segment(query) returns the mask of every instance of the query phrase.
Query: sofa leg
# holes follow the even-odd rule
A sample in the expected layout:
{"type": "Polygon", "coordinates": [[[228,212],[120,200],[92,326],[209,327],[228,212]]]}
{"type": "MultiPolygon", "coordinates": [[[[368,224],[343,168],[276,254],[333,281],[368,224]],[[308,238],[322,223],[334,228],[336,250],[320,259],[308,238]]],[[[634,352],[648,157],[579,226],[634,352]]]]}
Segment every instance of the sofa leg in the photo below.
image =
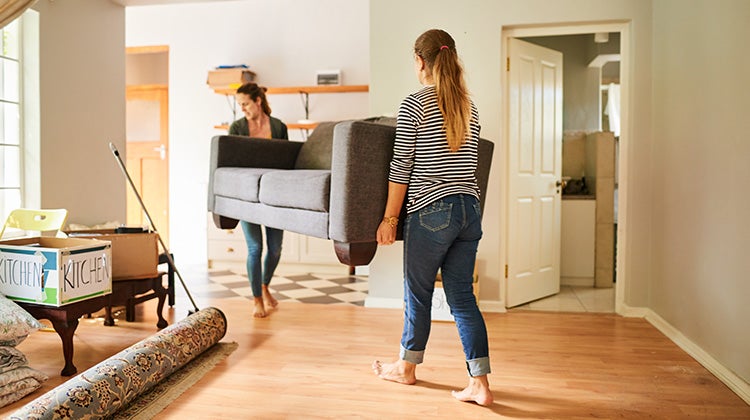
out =
{"type": "Polygon", "coordinates": [[[375,254],[377,249],[377,242],[363,242],[349,243],[334,241],[334,248],[339,261],[343,264],[353,266],[368,265],[371,261],[375,254]]]}
{"type": "Polygon", "coordinates": [[[234,229],[238,225],[239,221],[235,219],[230,218],[213,213],[213,219],[216,227],[223,229],[234,229]]]}

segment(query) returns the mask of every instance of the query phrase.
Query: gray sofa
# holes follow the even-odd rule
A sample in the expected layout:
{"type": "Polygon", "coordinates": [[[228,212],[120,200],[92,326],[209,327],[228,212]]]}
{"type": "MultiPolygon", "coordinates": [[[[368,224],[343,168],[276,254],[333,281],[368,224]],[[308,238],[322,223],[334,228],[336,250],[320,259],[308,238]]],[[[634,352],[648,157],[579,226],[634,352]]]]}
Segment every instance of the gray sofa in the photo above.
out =
{"type": "MultiPolygon", "coordinates": [[[[224,135],[213,137],[211,145],[208,202],[208,210],[213,213],[215,225],[223,229],[232,229],[241,220],[320,238],[333,240],[339,262],[351,266],[369,264],[377,248],[375,233],[383,215],[387,194],[387,179],[395,135],[395,122],[392,118],[321,123],[310,135],[306,142],[261,139],[224,135]]],[[[486,191],[493,148],[493,143],[481,139],[477,172],[481,192],[486,191]]]]}

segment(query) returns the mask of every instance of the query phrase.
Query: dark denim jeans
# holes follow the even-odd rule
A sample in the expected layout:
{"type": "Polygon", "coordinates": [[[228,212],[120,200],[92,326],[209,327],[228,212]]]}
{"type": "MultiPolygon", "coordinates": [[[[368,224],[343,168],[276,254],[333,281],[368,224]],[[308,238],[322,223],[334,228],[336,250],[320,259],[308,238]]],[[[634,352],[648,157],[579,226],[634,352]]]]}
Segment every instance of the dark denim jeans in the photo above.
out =
{"type": "Polygon", "coordinates": [[[267,248],[266,256],[261,271],[261,257],[263,250],[263,240],[260,225],[251,223],[242,220],[240,223],[242,227],[248,251],[246,264],[247,272],[250,281],[252,292],[254,297],[262,297],[262,289],[261,285],[269,285],[280,259],[283,237],[283,230],[267,227],[265,227],[267,248]]]}
{"type": "Polygon", "coordinates": [[[422,363],[430,331],[432,298],[437,272],[441,271],[443,286],[451,312],[455,319],[466,358],[467,368],[471,376],[480,376],[490,373],[488,342],[486,327],[473,293],[473,274],[478,243],[482,235],[479,202],[474,196],[459,194],[440,199],[406,217],[404,231],[404,287],[405,317],[400,356],[403,360],[417,364],[422,363]]]}

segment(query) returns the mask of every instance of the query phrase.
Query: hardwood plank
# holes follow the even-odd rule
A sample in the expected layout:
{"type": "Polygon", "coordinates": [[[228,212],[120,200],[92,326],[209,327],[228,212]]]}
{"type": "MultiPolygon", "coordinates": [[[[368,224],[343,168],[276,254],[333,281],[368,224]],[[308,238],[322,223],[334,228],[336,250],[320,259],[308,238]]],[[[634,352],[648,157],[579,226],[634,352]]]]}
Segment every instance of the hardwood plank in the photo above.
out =
{"type": "MultiPolygon", "coordinates": [[[[495,396],[495,405],[486,408],[453,400],[449,391],[463,387],[467,381],[462,352],[454,323],[434,322],[424,364],[417,369],[418,383],[411,387],[379,380],[369,368],[373,359],[389,361],[397,355],[402,321],[401,310],[283,302],[267,319],[252,319],[251,302],[246,298],[198,299],[199,307],[216,306],[227,315],[229,330],[223,341],[238,341],[239,348],[159,415],[159,419],[290,418],[496,418],[500,416],[512,418],[683,418],[688,416],[729,419],[750,419],[750,407],[715,377],[643,319],[625,318],[610,314],[581,314],[520,311],[503,314],[485,314],[490,340],[492,372],[490,380],[495,396]]],[[[137,322],[130,323],[118,318],[116,327],[103,327],[101,319],[82,319],[75,336],[75,362],[80,372],[156,331],[155,302],[149,301],[137,307],[137,322]]],[[[18,347],[29,357],[31,366],[47,373],[51,378],[40,391],[11,406],[0,408],[2,417],[65,380],[58,375],[62,364],[60,341],[55,333],[36,332],[18,347]]],[[[177,307],[165,310],[169,322],[186,317],[190,304],[178,291],[177,307]]]]}

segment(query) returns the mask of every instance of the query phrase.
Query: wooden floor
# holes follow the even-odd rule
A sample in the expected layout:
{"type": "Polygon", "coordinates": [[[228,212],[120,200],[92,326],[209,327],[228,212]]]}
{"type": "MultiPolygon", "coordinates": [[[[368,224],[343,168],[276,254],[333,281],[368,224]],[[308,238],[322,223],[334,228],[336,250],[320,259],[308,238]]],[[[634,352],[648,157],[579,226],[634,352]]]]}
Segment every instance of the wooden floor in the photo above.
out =
{"type": "MultiPolygon", "coordinates": [[[[417,369],[418,383],[412,387],[378,380],[369,369],[373,359],[390,360],[397,355],[402,321],[400,310],[296,303],[283,304],[266,319],[252,319],[250,301],[242,297],[197,301],[200,307],[214,306],[222,310],[228,317],[228,332],[223,341],[237,341],[239,348],[159,415],[159,419],[394,418],[444,418],[449,419],[510,418],[533,419],[603,418],[686,418],[750,419],[750,407],[711,374],[645,321],[606,314],[518,312],[485,315],[490,337],[492,375],[490,379],[496,403],[487,408],[454,400],[449,391],[466,385],[467,375],[454,323],[434,322],[424,364],[417,369]]],[[[83,319],[75,335],[75,362],[80,372],[124,348],[155,332],[154,303],[150,301],[139,306],[137,322],[129,323],[119,318],[115,327],[104,327],[101,319],[83,319]]],[[[61,345],[56,333],[36,332],[18,347],[29,357],[31,366],[51,375],[43,389],[15,404],[0,409],[2,417],[65,380],[58,375],[62,365],[61,345]]],[[[165,311],[170,322],[184,318],[190,307],[184,297],[178,297],[177,307],[165,311]]]]}

